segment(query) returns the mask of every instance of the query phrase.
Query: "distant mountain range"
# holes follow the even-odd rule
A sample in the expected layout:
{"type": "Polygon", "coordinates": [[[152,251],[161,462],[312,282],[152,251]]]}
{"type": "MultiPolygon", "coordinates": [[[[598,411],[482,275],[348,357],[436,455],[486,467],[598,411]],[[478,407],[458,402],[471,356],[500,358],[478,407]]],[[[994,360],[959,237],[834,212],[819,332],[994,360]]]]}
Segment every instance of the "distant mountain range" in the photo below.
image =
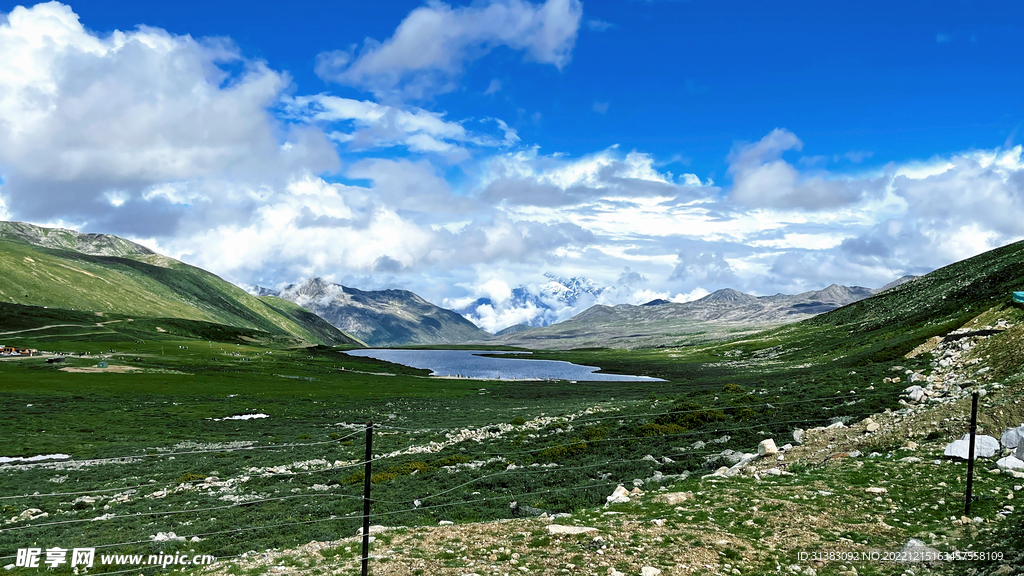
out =
{"type": "Polygon", "coordinates": [[[753,296],[727,288],[695,301],[680,304],[658,299],[640,305],[590,306],[606,289],[587,279],[549,277],[541,287],[517,287],[503,305],[530,306],[542,311],[528,322],[507,327],[493,336],[469,320],[494,303],[485,298],[454,311],[439,307],[406,290],[363,291],[315,278],[278,290],[256,287],[250,293],[210,273],[165,256],[123,238],[104,234],[88,234],[15,222],[0,222],[0,302],[102,313],[108,312],[143,318],[173,318],[217,324],[277,337],[285,336],[313,344],[365,344],[371,346],[436,345],[469,343],[514,345],[534,348],[613,347],[648,347],[714,339],[801,320],[856,302],[915,278],[906,276],[877,290],[836,285],[796,295],[753,296]],[[586,309],[570,318],[563,318],[578,308],[586,309]]]}
{"type": "Polygon", "coordinates": [[[148,325],[147,320],[159,320],[165,333],[174,329],[183,335],[198,336],[197,330],[207,333],[222,331],[217,326],[229,327],[228,332],[249,339],[291,340],[295,344],[360,344],[311,312],[288,301],[272,297],[257,297],[204,270],[158,254],[140,245],[119,237],[102,234],[82,234],[71,230],[41,227],[19,222],[0,222],[0,303],[88,312],[98,318],[107,313],[131,317],[136,329],[148,325]],[[187,322],[167,323],[168,318],[187,322]]]}
{"type": "Polygon", "coordinates": [[[434,305],[412,292],[404,290],[363,291],[313,277],[300,284],[291,285],[280,291],[257,287],[256,293],[277,296],[313,312],[348,334],[373,347],[416,345],[454,344],[474,340],[488,339],[491,335],[457,313],[434,305]]]}
{"type": "Polygon", "coordinates": [[[692,302],[674,303],[658,299],[639,306],[624,304],[614,306],[596,305],[563,322],[544,327],[532,328],[519,326],[501,331],[490,341],[510,345],[538,348],[611,347],[650,347],[699,340],[707,340],[759,330],[772,326],[799,321],[869,297],[915,278],[907,276],[876,290],[867,288],[832,285],[822,290],[792,295],[754,296],[731,289],[722,289],[692,302]]]}

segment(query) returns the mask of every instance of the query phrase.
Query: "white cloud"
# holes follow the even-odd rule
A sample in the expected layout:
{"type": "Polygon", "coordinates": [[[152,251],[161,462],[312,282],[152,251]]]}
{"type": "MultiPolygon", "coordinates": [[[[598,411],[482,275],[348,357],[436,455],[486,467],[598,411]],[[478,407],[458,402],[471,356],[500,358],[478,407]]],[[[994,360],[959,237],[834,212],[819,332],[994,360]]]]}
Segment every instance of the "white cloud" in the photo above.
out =
{"type": "Polygon", "coordinates": [[[274,180],[280,173],[328,169],[338,164],[334,149],[319,131],[302,128],[287,131],[266,112],[289,83],[287,76],[268,69],[262,62],[247,60],[226,40],[197,40],[146,27],[101,37],[86,30],[69,7],[52,1],[29,8],[16,7],[0,26],[0,156],[8,208],[22,217],[43,218],[58,205],[77,218],[108,213],[113,197],[120,213],[130,214],[141,190],[161,182],[209,178],[243,178],[251,180],[274,180]],[[242,71],[232,76],[219,67],[224,64],[238,65],[242,71]],[[282,146],[281,133],[289,146],[282,146]]]}
{"type": "Polygon", "coordinates": [[[392,94],[421,98],[454,90],[467,64],[499,46],[524,51],[529,60],[562,68],[569,63],[582,16],[582,6],[579,0],[548,0],[540,5],[522,0],[492,0],[485,3],[456,8],[437,1],[411,11],[397,28],[391,38],[381,42],[369,38],[357,55],[356,50],[325,52],[318,55],[316,71],[323,79],[370,90],[380,97],[392,94]]]}
{"type": "Polygon", "coordinates": [[[491,95],[495,94],[501,90],[502,86],[502,82],[497,79],[492,79],[489,84],[487,88],[484,92],[485,95],[491,95]]]}
{"type": "Polygon", "coordinates": [[[816,175],[801,174],[793,165],[782,159],[782,154],[787,151],[802,149],[803,143],[792,133],[783,129],[775,129],[758,142],[736,148],[730,158],[729,172],[733,177],[732,199],[739,204],[754,207],[796,208],[811,210],[830,209],[854,203],[863,195],[865,187],[852,185],[845,179],[832,179],[816,175]]]}
{"type": "Polygon", "coordinates": [[[321,94],[310,96],[286,97],[282,99],[282,111],[290,118],[326,126],[342,124],[342,128],[329,134],[333,140],[347,144],[351,149],[358,150],[404,146],[413,152],[441,154],[451,160],[461,161],[470,157],[466,145],[486,148],[513,146],[519,141],[515,130],[499,119],[484,118],[484,122],[493,120],[502,132],[501,137],[471,132],[461,123],[444,119],[446,114],[433,112],[416,107],[390,106],[372,102],[321,94]]]}
{"type": "Polygon", "coordinates": [[[592,107],[593,111],[597,113],[602,115],[606,113],[609,107],[609,102],[595,102],[592,107]]]}

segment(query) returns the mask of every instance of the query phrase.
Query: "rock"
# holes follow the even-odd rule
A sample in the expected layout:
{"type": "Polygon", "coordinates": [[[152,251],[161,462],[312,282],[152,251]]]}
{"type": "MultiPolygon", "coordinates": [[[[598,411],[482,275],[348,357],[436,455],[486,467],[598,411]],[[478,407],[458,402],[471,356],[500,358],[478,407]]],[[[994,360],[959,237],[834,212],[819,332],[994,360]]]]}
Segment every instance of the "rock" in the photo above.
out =
{"type": "Polygon", "coordinates": [[[563,534],[574,535],[599,531],[597,528],[578,526],[568,526],[556,524],[550,524],[546,527],[550,535],[563,534]]]}
{"type": "MultiPolygon", "coordinates": [[[[985,435],[978,435],[975,439],[975,458],[985,458],[993,456],[999,449],[999,441],[993,437],[985,435]]],[[[970,435],[968,434],[962,438],[953,442],[946,446],[944,454],[946,456],[967,460],[969,452],[969,443],[970,435]]]]}
{"type": "Polygon", "coordinates": [[[42,512],[42,510],[34,508],[27,509],[17,516],[17,520],[21,521],[34,519],[47,516],[48,514],[42,512]]]}
{"type": "Polygon", "coordinates": [[[776,476],[780,476],[782,475],[782,471],[778,468],[771,468],[764,470],[763,474],[767,476],[767,475],[776,476]]]}
{"type": "MultiPolygon", "coordinates": [[[[371,525],[369,528],[369,533],[372,534],[380,533],[389,529],[390,528],[382,525],[371,525]]],[[[363,533],[363,529],[361,526],[356,532],[356,536],[361,536],[363,533]]]]}
{"type": "Polygon", "coordinates": [[[885,494],[888,492],[886,488],[882,487],[870,487],[864,490],[867,493],[879,495],[881,494],[885,494]]]}
{"type": "Polygon", "coordinates": [[[642,460],[649,461],[654,463],[658,463],[657,459],[653,456],[649,454],[648,454],[644,456],[642,460]]]}
{"type": "Polygon", "coordinates": [[[173,532],[159,532],[155,535],[149,537],[155,542],[161,542],[178,540],[183,542],[185,539],[184,537],[178,536],[173,532]]]}
{"type": "Polygon", "coordinates": [[[445,520],[441,520],[438,524],[441,526],[446,526],[455,524],[453,523],[455,522],[445,520]]]}
{"type": "Polygon", "coordinates": [[[792,435],[794,442],[798,444],[802,444],[804,439],[805,431],[804,429],[800,429],[798,428],[793,431],[792,435]]]}
{"type": "Polygon", "coordinates": [[[793,445],[788,443],[784,445],[781,448],[782,451],[789,451],[793,449],[793,445]]]}
{"type": "Polygon", "coordinates": [[[653,567],[643,567],[641,570],[641,576],[657,576],[661,574],[661,570],[653,567]]]}
{"type": "Polygon", "coordinates": [[[627,576],[623,573],[618,571],[612,567],[609,567],[607,574],[609,576],[627,576]]]}
{"type": "Polygon", "coordinates": [[[911,441],[908,441],[901,447],[910,450],[915,450],[917,449],[919,445],[915,442],[911,441]]]}
{"type": "Polygon", "coordinates": [[[1024,439],[1024,424],[1023,426],[1008,429],[1002,434],[1000,442],[1004,448],[1017,448],[1020,444],[1021,440],[1024,439]]]}
{"type": "Polygon", "coordinates": [[[674,506],[679,504],[693,497],[693,492],[672,492],[657,496],[654,500],[661,503],[674,506]]]}
{"type": "Polygon", "coordinates": [[[911,456],[909,457],[905,457],[900,459],[899,462],[905,463],[912,464],[920,463],[922,460],[918,457],[911,456]]]}
{"type": "Polygon", "coordinates": [[[879,424],[875,422],[870,422],[872,423],[867,424],[865,428],[866,432],[874,432],[880,429],[880,424],[879,424]]]}
{"type": "Polygon", "coordinates": [[[630,501],[629,494],[625,487],[621,485],[618,485],[611,495],[606,498],[608,504],[623,503],[627,503],[630,501]]]}
{"type": "Polygon", "coordinates": [[[639,496],[643,494],[643,491],[638,488],[639,487],[634,487],[629,493],[630,496],[639,496]]]}
{"type": "Polygon", "coordinates": [[[912,537],[900,550],[899,561],[910,562],[923,562],[940,560],[942,558],[941,553],[937,550],[928,546],[923,542],[912,537]]]}
{"type": "Polygon", "coordinates": [[[847,427],[846,426],[843,422],[839,421],[838,421],[825,427],[826,430],[838,429],[842,429],[847,427]]]}
{"type": "MultiPolygon", "coordinates": [[[[927,395],[925,390],[921,387],[916,385],[908,387],[905,391],[912,402],[920,402],[925,399],[927,395]]],[[[898,379],[893,379],[894,382],[898,382],[898,379]]]]}
{"type": "Polygon", "coordinates": [[[1024,461],[1014,456],[1007,456],[997,461],[997,466],[1002,469],[1013,469],[1024,470],[1024,461]]]}
{"type": "Polygon", "coordinates": [[[764,457],[765,456],[774,455],[778,454],[779,451],[773,439],[765,439],[760,442],[758,446],[758,456],[764,457]]]}

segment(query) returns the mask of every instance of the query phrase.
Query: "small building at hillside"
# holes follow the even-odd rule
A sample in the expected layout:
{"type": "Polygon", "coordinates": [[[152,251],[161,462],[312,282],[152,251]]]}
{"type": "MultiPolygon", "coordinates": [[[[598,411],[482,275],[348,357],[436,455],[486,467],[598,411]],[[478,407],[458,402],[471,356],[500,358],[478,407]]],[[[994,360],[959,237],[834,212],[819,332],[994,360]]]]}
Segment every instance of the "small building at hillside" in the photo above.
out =
{"type": "Polygon", "coordinates": [[[0,355],[9,356],[33,356],[39,353],[37,349],[20,348],[9,346],[0,346],[0,355]]]}

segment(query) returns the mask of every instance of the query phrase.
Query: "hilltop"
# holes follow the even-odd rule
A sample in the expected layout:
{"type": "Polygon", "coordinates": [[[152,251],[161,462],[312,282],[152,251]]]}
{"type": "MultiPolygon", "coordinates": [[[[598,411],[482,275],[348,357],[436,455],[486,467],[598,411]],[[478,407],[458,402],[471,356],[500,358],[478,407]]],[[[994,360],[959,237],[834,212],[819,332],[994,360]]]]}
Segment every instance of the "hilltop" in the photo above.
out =
{"type": "MultiPolygon", "coordinates": [[[[359,344],[355,340],[315,315],[290,302],[274,297],[256,297],[207,271],[155,253],[147,248],[115,236],[96,234],[82,234],[69,230],[45,228],[23,223],[1,222],[0,230],[0,302],[25,306],[89,313],[99,316],[188,320],[288,337],[313,344],[359,344]]],[[[30,311],[22,310],[19,314],[23,319],[30,311]]]]}

